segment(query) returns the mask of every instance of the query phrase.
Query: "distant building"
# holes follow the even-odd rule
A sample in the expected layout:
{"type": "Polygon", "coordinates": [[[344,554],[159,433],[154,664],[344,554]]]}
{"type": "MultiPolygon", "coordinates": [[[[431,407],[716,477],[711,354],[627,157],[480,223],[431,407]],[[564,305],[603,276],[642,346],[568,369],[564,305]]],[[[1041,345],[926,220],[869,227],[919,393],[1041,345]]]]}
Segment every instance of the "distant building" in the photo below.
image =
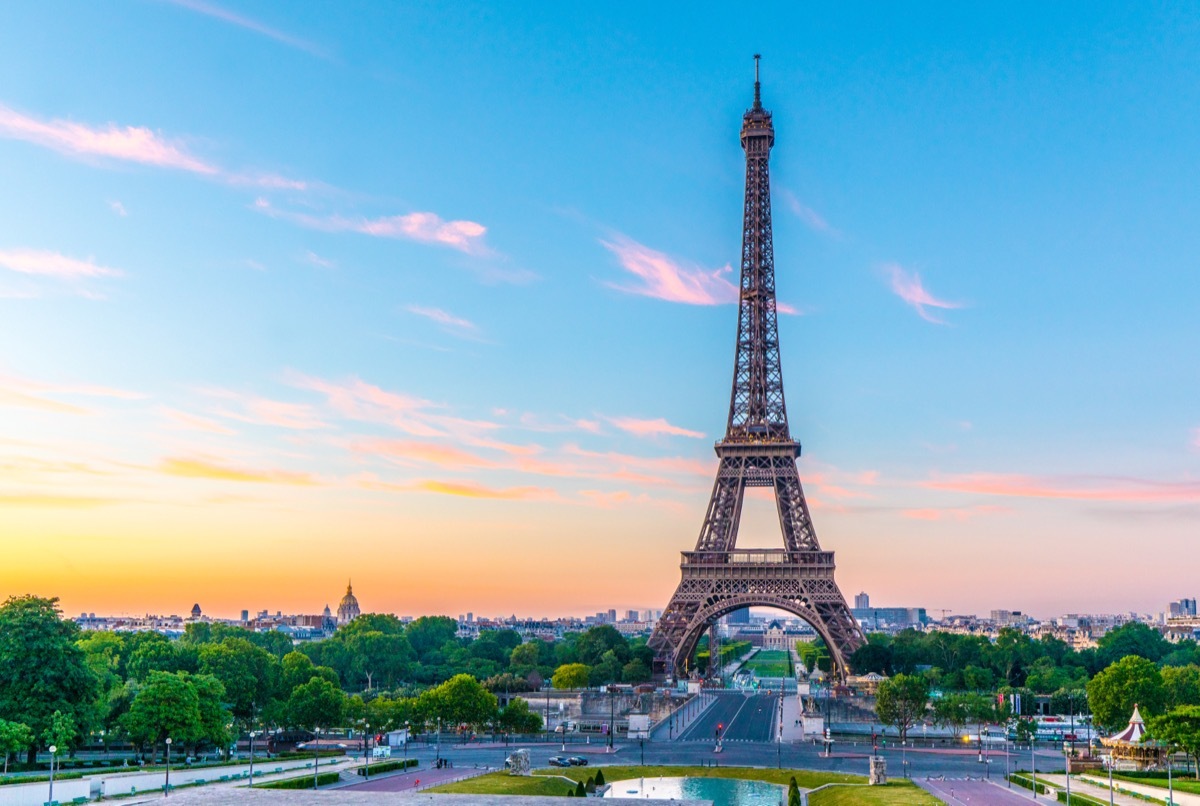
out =
{"type": "Polygon", "coordinates": [[[865,592],[861,592],[854,597],[854,609],[865,610],[870,608],[870,602],[869,595],[865,592]]]}
{"type": "Polygon", "coordinates": [[[744,625],[750,623],[750,612],[749,608],[741,608],[741,609],[733,611],[726,616],[726,623],[730,625],[744,625]]]}
{"type": "Polygon", "coordinates": [[[197,603],[192,606],[191,612],[191,618],[194,620],[201,618],[202,613],[200,605],[197,603]]]}
{"type": "Polygon", "coordinates": [[[348,623],[361,614],[360,606],[352,590],[352,585],[348,582],[347,590],[339,605],[337,612],[337,623],[340,625],[348,623]]]}
{"type": "Polygon", "coordinates": [[[1197,616],[1197,603],[1195,598],[1189,599],[1185,598],[1180,600],[1169,603],[1169,610],[1168,615],[1172,617],[1176,617],[1197,616]]]}
{"type": "Polygon", "coordinates": [[[240,615],[240,621],[244,624],[249,623],[249,610],[243,609],[240,615]]]}
{"type": "Polygon", "coordinates": [[[929,622],[925,608],[880,607],[862,608],[855,607],[850,612],[864,630],[871,631],[878,631],[886,629],[902,629],[910,627],[920,628],[929,622]]]}

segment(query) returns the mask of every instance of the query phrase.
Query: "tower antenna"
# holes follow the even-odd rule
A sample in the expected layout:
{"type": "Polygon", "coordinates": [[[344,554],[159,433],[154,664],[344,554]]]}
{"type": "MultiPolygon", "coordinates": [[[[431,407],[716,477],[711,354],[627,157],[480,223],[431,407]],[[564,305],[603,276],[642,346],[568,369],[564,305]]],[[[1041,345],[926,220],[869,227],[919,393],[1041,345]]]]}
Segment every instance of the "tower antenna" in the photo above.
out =
{"type": "Polygon", "coordinates": [[[755,66],[754,102],[754,109],[760,109],[761,107],[760,83],[759,70],[759,63],[761,58],[760,54],[754,54],[755,66]]]}

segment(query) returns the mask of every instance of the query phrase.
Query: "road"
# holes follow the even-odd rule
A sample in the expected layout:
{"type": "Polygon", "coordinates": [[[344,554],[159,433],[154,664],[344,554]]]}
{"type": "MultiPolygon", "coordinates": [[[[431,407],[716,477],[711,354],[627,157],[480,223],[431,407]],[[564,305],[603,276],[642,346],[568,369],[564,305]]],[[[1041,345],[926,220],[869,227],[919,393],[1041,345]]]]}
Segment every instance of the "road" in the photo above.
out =
{"type": "Polygon", "coordinates": [[[747,694],[735,691],[717,693],[717,701],[679,737],[679,741],[715,741],[718,725],[723,726],[721,730],[723,743],[734,742],[769,742],[775,737],[775,718],[778,705],[778,697],[760,693],[747,694]]]}
{"type": "MultiPolygon", "coordinates": [[[[950,806],[1027,806],[1033,802],[1031,793],[1018,787],[1010,790],[995,784],[983,781],[951,780],[918,780],[918,784],[950,806]]],[[[1042,803],[1053,800],[1043,797],[1042,803]]]]}

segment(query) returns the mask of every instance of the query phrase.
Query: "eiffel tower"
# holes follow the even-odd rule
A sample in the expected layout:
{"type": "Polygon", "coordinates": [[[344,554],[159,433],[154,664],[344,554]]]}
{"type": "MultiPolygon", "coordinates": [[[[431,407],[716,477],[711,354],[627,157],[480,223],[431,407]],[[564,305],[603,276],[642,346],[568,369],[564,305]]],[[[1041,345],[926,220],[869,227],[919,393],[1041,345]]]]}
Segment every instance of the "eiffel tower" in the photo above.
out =
{"type": "Polygon", "coordinates": [[[655,673],[662,675],[686,674],[688,661],[705,630],[710,631],[710,648],[716,648],[716,621],[731,611],[751,606],[778,608],[798,616],[811,625],[829,648],[836,677],[844,678],[848,671],[848,656],[866,641],[834,579],[834,554],[820,548],[795,464],[801,448],[788,429],[778,339],[768,161],[774,137],[771,113],[762,107],[757,54],[753,106],[744,114],[740,141],[747,157],[737,342],[730,407],[725,437],[714,446],[720,463],[703,525],[694,551],[682,553],[681,581],[648,642],[656,654],[655,673]],[[785,548],[736,550],[736,541],[746,487],[771,487],[774,491],[785,548]]]}

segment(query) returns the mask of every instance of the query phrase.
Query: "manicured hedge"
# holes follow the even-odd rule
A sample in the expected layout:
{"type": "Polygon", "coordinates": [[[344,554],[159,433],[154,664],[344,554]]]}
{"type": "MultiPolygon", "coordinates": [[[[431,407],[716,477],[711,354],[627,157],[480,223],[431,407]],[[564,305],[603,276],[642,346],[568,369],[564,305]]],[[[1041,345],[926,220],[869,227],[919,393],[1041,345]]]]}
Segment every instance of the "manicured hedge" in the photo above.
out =
{"type": "MultiPolygon", "coordinates": [[[[1022,787],[1034,791],[1034,783],[1030,778],[1023,774],[1018,774],[1014,773],[1008,777],[1012,782],[1022,787]]],[[[1036,790],[1037,794],[1050,794],[1049,788],[1039,781],[1036,785],[1036,790]]]]}
{"type": "MultiPolygon", "coordinates": [[[[418,759],[414,759],[386,761],[370,765],[370,770],[372,774],[380,774],[393,771],[418,766],[418,759]]],[[[357,771],[358,775],[362,776],[366,775],[366,767],[359,767],[357,771]]]]}
{"type": "MultiPolygon", "coordinates": [[[[306,775],[302,777],[258,784],[256,788],[271,789],[313,789],[313,776],[306,775]]],[[[329,772],[318,775],[318,786],[336,783],[339,779],[339,772],[329,772]]]]}

